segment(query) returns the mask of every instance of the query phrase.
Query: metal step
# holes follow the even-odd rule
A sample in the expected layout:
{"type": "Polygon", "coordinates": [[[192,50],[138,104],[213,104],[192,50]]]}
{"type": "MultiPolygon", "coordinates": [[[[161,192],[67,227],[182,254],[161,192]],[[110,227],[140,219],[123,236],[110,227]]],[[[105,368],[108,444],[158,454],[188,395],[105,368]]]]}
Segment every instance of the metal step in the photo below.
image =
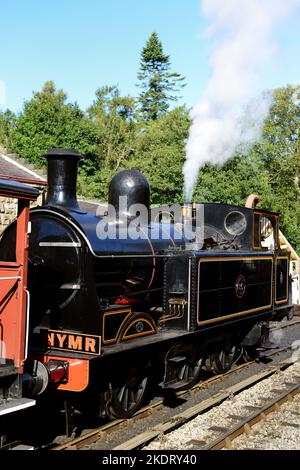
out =
{"type": "Polygon", "coordinates": [[[0,378],[4,378],[2,377],[8,378],[6,377],[17,375],[18,371],[18,369],[12,365],[10,364],[0,364],[0,378]]]}
{"type": "Polygon", "coordinates": [[[172,384],[167,384],[167,386],[163,388],[173,390],[178,390],[176,391],[183,389],[188,386],[189,386],[189,382],[187,381],[179,381],[172,384]]]}
{"type": "Polygon", "coordinates": [[[32,399],[24,398],[20,398],[22,399],[12,399],[8,400],[1,404],[0,405],[0,416],[1,416],[14,412],[28,408],[35,405],[36,401],[32,399]]]}
{"type": "Polygon", "coordinates": [[[169,363],[176,364],[184,363],[186,361],[186,357],[184,356],[175,356],[168,359],[168,361],[169,363]]]}
{"type": "Polygon", "coordinates": [[[34,450],[34,447],[32,446],[21,444],[18,445],[14,447],[13,446],[11,450],[34,450]]]}
{"type": "Polygon", "coordinates": [[[176,381],[178,382],[170,383],[170,382],[166,384],[163,382],[159,383],[159,386],[164,390],[172,390],[177,391],[185,388],[190,385],[188,381],[176,381]]]}

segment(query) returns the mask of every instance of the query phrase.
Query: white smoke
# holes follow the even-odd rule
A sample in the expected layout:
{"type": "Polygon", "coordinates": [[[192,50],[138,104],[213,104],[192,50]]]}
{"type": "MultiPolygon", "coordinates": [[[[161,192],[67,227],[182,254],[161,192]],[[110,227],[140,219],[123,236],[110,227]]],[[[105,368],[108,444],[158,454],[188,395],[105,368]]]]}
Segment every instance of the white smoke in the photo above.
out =
{"type": "Polygon", "coordinates": [[[205,35],[212,41],[212,51],[210,57],[211,76],[203,94],[203,100],[193,108],[190,115],[192,122],[186,147],[186,160],[184,168],[185,185],[184,189],[186,200],[191,201],[199,170],[205,163],[222,164],[233,155],[238,145],[248,145],[259,139],[263,123],[268,114],[272,99],[271,93],[262,93],[260,88],[259,75],[261,66],[266,63],[273,54],[276,48],[273,41],[272,34],[279,21],[289,14],[295,7],[300,6],[300,0],[202,0],[202,15],[210,23],[205,35]]]}
{"type": "Polygon", "coordinates": [[[5,90],[6,92],[5,82],[1,80],[0,81],[0,105],[4,105],[5,103],[5,93],[6,95],[5,90]]]}

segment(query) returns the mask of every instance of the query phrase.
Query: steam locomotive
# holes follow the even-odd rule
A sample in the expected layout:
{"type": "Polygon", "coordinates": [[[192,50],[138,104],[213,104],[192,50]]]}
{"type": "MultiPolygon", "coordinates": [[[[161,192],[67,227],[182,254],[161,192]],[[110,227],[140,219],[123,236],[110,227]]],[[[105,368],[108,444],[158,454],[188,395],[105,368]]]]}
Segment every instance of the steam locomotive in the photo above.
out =
{"type": "Polygon", "coordinates": [[[12,334],[18,344],[6,347],[0,367],[0,412],[16,399],[30,406],[42,393],[59,394],[73,408],[84,409],[97,405],[98,414],[120,418],[131,417],[142,404],[151,376],[165,390],[178,390],[190,387],[198,380],[202,368],[206,367],[216,373],[223,373],[230,368],[241,348],[251,350],[263,339],[267,322],[271,319],[284,317],[291,307],[289,276],[289,253],[280,249],[278,233],[279,214],[268,211],[237,206],[211,203],[186,205],[181,208],[181,224],[171,218],[164,220],[164,213],[175,215],[164,207],[150,208],[150,186],[144,176],[136,170],[123,170],[113,177],[109,186],[108,211],[101,215],[81,208],[76,197],[76,188],[79,154],[73,150],[53,149],[46,154],[48,169],[48,190],[46,204],[30,210],[30,222],[28,226],[28,201],[37,198],[35,190],[25,185],[0,181],[0,192],[18,197],[21,208],[17,219],[4,231],[0,243],[1,269],[7,269],[0,282],[9,283],[1,295],[0,323],[2,343],[11,341],[12,334]],[[8,317],[12,309],[17,312],[15,318],[8,317]],[[6,271],[15,267],[14,276],[6,271]]]}

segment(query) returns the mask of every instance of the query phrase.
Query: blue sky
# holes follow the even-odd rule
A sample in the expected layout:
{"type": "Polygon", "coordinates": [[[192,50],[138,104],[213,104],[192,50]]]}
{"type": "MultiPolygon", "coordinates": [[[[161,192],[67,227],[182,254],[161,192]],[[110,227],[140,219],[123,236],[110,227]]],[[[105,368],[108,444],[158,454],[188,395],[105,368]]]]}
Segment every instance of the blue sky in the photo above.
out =
{"type": "MultiPolygon", "coordinates": [[[[47,80],[54,80],[58,88],[63,88],[67,93],[70,101],[77,101],[84,110],[91,104],[96,89],[104,85],[117,84],[123,94],[135,95],[140,53],[148,37],[153,31],[157,31],[166,53],[170,55],[173,70],[185,76],[187,85],[183,91],[183,101],[190,107],[198,101],[209,75],[208,58],[209,46],[201,35],[205,26],[200,13],[200,0],[8,0],[0,0],[1,14],[0,80],[6,83],[5,103],[0,106],[1,111],[7,107],[15,111],[20,111],[25,100],[30,99],[33,91],[39,90],[47,80]]],[[[261,71],[261,79],[263,88],[270,88],[300,81],[300,8],[297,12],[278,29],[274,37],[278,46],[276,58],[271,65],[261,71]]]]}

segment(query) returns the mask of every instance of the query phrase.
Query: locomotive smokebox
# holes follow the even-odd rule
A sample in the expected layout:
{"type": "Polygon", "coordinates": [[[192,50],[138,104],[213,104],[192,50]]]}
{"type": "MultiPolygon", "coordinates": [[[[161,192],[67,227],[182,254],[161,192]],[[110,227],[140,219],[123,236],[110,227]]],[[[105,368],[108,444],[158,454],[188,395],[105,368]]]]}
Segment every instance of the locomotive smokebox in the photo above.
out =
{"type": "Polygon", "coordinates": [[[133,169],[127,169],[121,171],[114,176],[111,181],[109,187],[109,196],[108,201],[110,206],[113,206],[116,212],[117,219],[121,220],[125,218],[129,220],[138,216],[142,218],[144,223],[148,225],[149,219],[150,197],[150,189],[149,184],[145,176],[137,170],[133,169]]]}
{"type": "Polygon", "coordinates": [[[48,206],[63,207],[75,211],[81,211],[78,205],[76,194],[78,163],[82,157],[76,150],[55,148],[49,150],[45,157],[47,161],[48,189],[46,204],[48,206]]]}

